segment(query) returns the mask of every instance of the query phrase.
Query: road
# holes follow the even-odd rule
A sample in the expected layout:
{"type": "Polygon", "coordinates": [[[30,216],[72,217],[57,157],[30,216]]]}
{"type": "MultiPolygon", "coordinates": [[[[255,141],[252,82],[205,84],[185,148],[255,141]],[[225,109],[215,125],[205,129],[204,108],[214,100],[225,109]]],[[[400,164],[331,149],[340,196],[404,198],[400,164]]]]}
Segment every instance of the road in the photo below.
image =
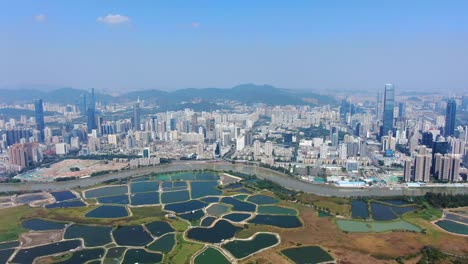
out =
{"type": "Polygon", "coordinates": [[[140,176],[146,175],[150,173],[157,173],[172,172],[184,170],[201,170],[205,169],[221,171],[232,171],[255,175],[261,179],[267,179],[276,183],[289,189],[325,196],[350,197],[365,196],[400,196],[404,195],[413,196],[419,196],[423,195],[427,192],[456,194],[468,194],[468,188],[466,184],[464,187],[457,186],[431,187],[407,188],[373,187],[361,189],[355,188],[339,188],[332,185],[316,184],[307,183],[273,170],[253,165],[234,164],[222,161],[213,162],[211,161],[179,161],[170,164],[126,170],[99,176],[61,182],[43,183],[28,183],[6,184],[0,184],[0,193],[9,192],[13,192],[65,190],[80,187],[89,187],[103,182],[109,180],[140,176]]]}

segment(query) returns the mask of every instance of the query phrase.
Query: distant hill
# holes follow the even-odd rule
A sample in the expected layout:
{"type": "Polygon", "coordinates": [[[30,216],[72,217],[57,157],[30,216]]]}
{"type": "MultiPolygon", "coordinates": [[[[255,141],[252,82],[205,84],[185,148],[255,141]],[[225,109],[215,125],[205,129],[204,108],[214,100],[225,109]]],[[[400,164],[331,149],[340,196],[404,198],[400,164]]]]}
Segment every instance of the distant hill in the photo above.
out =
{"type": "MultiPolygon", "coordinates": [[[[286,105],[291,104],[295,105],[310,104],[314,105],[329,104],[335,103],[334,97],[315,93],[299,92],[293,90],[278,88],[268,85],[243,84],[230,88],[187,88],[169,92],[154,89],[150,90],[133,91],[116,96],[95,92],[96,100],[105,104],[113,102],[119,103],[134,102],[139,98],[145,102],[158,104],[161,110],[191,107],[197,108],[197,104],[201,104],[211,109],[215,108],[213,103],[220,101],[232,100],[247,104],[262,103],[269,105],[286,105]]],[[[0,101],[7,103],[32,103],[34,99],[41,98],[46,102],[72,104],[77,104],[81,95],[86,93],[89,97],[89,91],[71,88],[62,88],[50,91],[28,90],[3,90],[0,94],[0,101]]]]}

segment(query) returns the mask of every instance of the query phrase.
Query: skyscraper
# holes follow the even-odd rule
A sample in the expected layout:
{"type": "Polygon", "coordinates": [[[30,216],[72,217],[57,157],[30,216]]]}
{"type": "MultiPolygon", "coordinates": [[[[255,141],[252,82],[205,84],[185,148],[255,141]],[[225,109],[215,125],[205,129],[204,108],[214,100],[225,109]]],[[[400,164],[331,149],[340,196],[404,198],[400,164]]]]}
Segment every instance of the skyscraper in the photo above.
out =
{"type": "Polygon", "coordinates": [[[394,99],[394,88],[393,84],[386,84],[385,87],[384,99],[383,118],[383,127],[381,132],[381,136],[388,135],[389,131],[392,131],[393,127],[394,111],[395,100],[394,99]]]}
{"type": "Polygon", "coordinates": [[[456,102],[454,99],[450,99],[447,104],[445,122],[445,131],[444,135],[445,137],[454,135],[456,118],[456,102]]]}
{"type": "Polygon", "coordinates": [[[87,130],[89,134],[93,129],[96,129],[97,125],[96,127],[95,110],[95,105],[94,88],[92,88],[91,93],[91,97],[89,101],[87,112],[87,130]]]}
{"type": "Polygon", "coordinates": [[[44,141],[44,127],[45,127],[44,123],[44,119],[43,104],[42,99],[38,99],[34,101],[35,110],[36,128],[39,132],[39,142],[43,143],[44,141]]]}
{"type": "Polygon", "coordinates": [[[141,130],[140,129],[140,103],[138,102],[133,105],[133,116],[132,120],[133,124],[133,129],[137,131],[141,130]]]}

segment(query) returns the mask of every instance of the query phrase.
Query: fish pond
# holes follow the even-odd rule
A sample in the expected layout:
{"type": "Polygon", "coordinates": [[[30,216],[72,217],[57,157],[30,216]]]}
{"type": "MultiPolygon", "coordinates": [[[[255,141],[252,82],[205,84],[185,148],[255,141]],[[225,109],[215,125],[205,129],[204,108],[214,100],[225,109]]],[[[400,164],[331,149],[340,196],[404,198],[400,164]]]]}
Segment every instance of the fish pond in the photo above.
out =
{"type": "Polygon", "coordinates": [[[131,195],[131,205],[135,206],[144,205],[152,205],[159,204],[159,193],[157,192],[148,192],[144,193],[136,193],[131,195]]]}
{"type": "Polygon", "coordinates": [[[128,249],[125,254],[122,264],[126,264],[145,263],[159,263],[163,260],[163,255],[159,253],[152,253],[145,251],[147,250],[139,249],[128,249]]]}
{"type": "Polygon", "coordinates": [[[247,200],[248,201],[255,204],[260,205],[271,204],[275,204],[279,202],[277,199],[270,196],[264,195],[258,194],[260,195],[253,195],[248,197],[247,200]]]}
{"type": "Polygon", "coordinates": [[[260,214],[282,215],[289,215],[293,216],[297,215],[297,211],[295,209],[283,207],[272,205],[266,205],[262,206],[258,206],[257,212],[260,214]]]}
{"type": "Polygon", "coordinates": [[[128,195],[120,195],[116,196],[112,196],[102,197],[97,198],[97,200],[99,203],[106,204],[129,204],[129,200],[128,195]]]}
{"type": "Polygon", "coordinates": [[[128,216],[128,212],[126,208],[123,206],[106,205],[102,205],[90,211],[86,214],[85,213],[85,217],[92,218],[117,218],[124,217],[128,216]]]}
{"type": "Polygon", "coordinates": [[[374,221],[370,222],[350,220],[343,220],[336,220],[338,227],[342,230],[348,232],[376,232],[399,231],[406,231],[421,232],[421,228],[408,222],[401,220],[390,222],[380,222],[374,221]]]}
{"type": "Polygon", "coordinates": [[[158,237],[159,237],[167,233],[169,233],[175,231],[169,223],[165,221],[157,221],[146,224],[145,225],[145,226],[147,229],[153,236],[158,237]]]}
{"type": "Polygon", "coordinates": [[[67,239],[82,238],[86,247],[91,247],[102,246],[108,244],[112,242],[111,233],[112,227],[103,226],[99,226],[83,225],[73,224],[67,228],[63,238],[67,239]]]}
{"type": "Polygon", "coordinates": [[[191,188],[191,195],[192,199],[194,199],[212,195],[220,195],[222,192],[216,188],[219,182],[215,181],[205,181],[201,182],[193,181],[194,182],[190,182],[191,188]]]}
{"type": "Polygon", "coordinates": [[[154,192],[159,190],[159,183],[157,182],[148,181],[145,181],[141,182],[135,182],[130,184],[130,187],[131,193],[139,193],[150,192],[154,192]]]}
{"type": "Polygon", "coordinates": [[[67,252],[76,248],[81,247],[81,240],[68,240],[66,241],[49,244],[39,246],[31,248],[19,250],[11,262],[16,263],[33,263],[35,259],[39,257],[51,255],[63,252],[67,252]]]}
{"type": "Polygon", "coordinates": [[[95,248],[91,249],[85,249],[74,252],[71,257],[65,260],[57,262],[55,263],[66,264],[78,264],[87,263],[88,261],[101,259],[100,258],[104,255],[105,252],[103,248],[95,248]]]}
{"type": "Polygon", "coordinates": [[[224,215],[223,218],[226,219],[230,220],[234,222],[241,222],[247,219],[251,216],[251,214],[245,213],[229,213],[231,214],[224,215]]]}
{"type": "Polygon", "coordinates": [[[161,202],[165,204],[170,203],[174,203],[186,201],[190,200],[190,196],[188,191],[186,190],[182,191],[164,192],[163,192],[161,196],[161,202]]]}
{"type": "Polygon", "coordinates": [[[308,264],[325,263],[334,261],[333,257],[319,246],[305,246],[301,247],[286,248],[280,252],[289,259],[296,264],[302,264],[306,263],[308,264]]]}
{"type": "Polygon", "coordinates": [[[56,230],[64,229],[66,227],[67,223],[51,221],[50,220],[36,219],[30,219],[22,222],[22,226],[27,229],[35,231],[39,231],[56,230]]]}
{"type": "Polygon", "coordinates": [[[279,215],[259,215],[261,214],[257,215],[252,219],[247,222],[254,224],[269,225],[278,227],[283,228],[294,228],[301,227],[302,223],[297,216],[279,215]]]}
{"type": "Polygon", "coordinates": [[[58,202],[75,199],[77,198],[75,194],[70,191],[60,191],[58,192],[52,192],[50,193],[55,199],[58,202]]]}
{"type": "Polygon", "coordinates": [[[369,218],[369,214],[368,205],[366,201],[358,200],[353,200],[351,205],[352,217],[355,218],[369,218]]]}
{"type": "Polygon", "coordinates": [[[448,220],[439,220],[441,221],[437,221],[435,224],[441,228],[449,232],[462,235],[468,235],[468,225],[463,225],[465,224],[458,223],[448,220]]]}
{"type": "Polygon", "coordinates": [[[84,195],[87,199],[100,197],[109,196],[123,195],[128,193],[128,186],[126,185],[122,185],[120,186],[109,186],[101,187],[85,191],[84,190],[84,195]]]}
{"type": "Polygon", "coordinates": [[[205,226],[203,227],[211,226],[213,222],[218,218],[215,217],[210,216],[203,218],[203,219],[200,224],[200,226],[205,226]]]}
{"type": "Polygon", "coordinates": [[[201,209],[207,206],[207,204],[198,200],[190,200],[190,201],[178,203],[168,204],[164,206],[164,209],[167,210],[172,211],[176,213],[182,213],[191,211],[201,209]]]}
{"type": "Polygon", "coordinates": [[[196,227],[192,228],[187,231],[186,236],[190,239],[208,243],[218,243],[226,239],[232,238],[241,228],[237,227],[233,225],[227,221],[223,220],[219,220],[214,226],[210,227],[196,227]]]}
{"type": "Polygon", "coordinates": [[[66,208],[83,207],[87,205],[82,201],[80,200],[69,200],[67,201],[59,202],[51,204],[46,205],[45,208],[51,209],[56,208],[66,208]]]}
{"type": "Polygon", "coordinates": [[[211,247],[209,247],[195,257],[194,262],[194,264],[206,264],[210,263],[219,264],[230,264],[229,260],[220,252],[216,249],[211,247]]]}
{"type": "Polygon", "coordinates": [[[162,252],[162,253],[166,254],[170,252],[173,248],[176,243],[176,241],[175,234],[167,234],[154,241],[153,243],[149,244],[147,248],[152,251],[162,252]]]}
{"type": "Polygon", "coordinates": [[[416,209],[414,206],[406,206],[402,207],[396,206],[392,206],[376,202],[371,202],[370,204],[371,206],[372,216],[374,220],[381,221],[395,220],[405,213],[413,211],[416,209]]]}
{"type": "Polygon", "coordinates": [[[231,253],[235,258],[240,259],[244,258],[261,250],[269,247],[273,246],[279,242],[279,240],[276,235],[267,233],[261,233],[255,235],[252,239],[246,240],[242,240],[236,239],[225,244],[222,247],[231,253]]]}
{"type": "Polygon", "coordinates": [[[238,211],[255,212],[256,210],[256,205],[248,202],[241,201],[232,197],[224,197],[220,200],[224,203],[232,205],[232,210],[234,211],[238,211]]]}
{"type": "Polygon", "coordinates": [[[152,238],[141,225],[137,225],[135,226],[122,226],[118,227],[112,231],[112,234],[116,243],[122,246],[145,246],[153,240],[152,238]]]}
{"type": "Polygon", "coordinates": [[[216,216],[220,216],[230,211],[230,207],[228,205],[222,204],[211,204],[206,210],[206,211],[209,215],[216,216]]]}

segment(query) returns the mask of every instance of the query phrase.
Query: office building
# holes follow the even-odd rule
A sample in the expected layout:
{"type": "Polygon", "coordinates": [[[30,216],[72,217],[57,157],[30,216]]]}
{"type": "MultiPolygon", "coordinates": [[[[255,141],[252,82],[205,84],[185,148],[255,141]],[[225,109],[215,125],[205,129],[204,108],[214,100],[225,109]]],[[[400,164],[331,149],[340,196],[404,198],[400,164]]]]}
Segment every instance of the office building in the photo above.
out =
{"type": "Polygon", "coordinates": [[[35,112],[36,128],[39,132],[39,142],[43,143],[44,141],[44,127],[45,129],[44,121],[44,117],[43,104],[42,99],[38,99],[34,101],[35,112]]]}
{"type": "Polygon", "coordinates": [[[95,105],[94,88],[92,88],[91,92],[91,96],[88,107],[87,112],[87,129],[88,133],[91,133],[92,130],[97,128],[95,114],[95,105]]]}
{"type": "Polygon", "coordinates": [[[447,104],[445,119],[445,124],[444,133],[444,137],[453,136],[455,131],[456,115],[456,102],[454,99],[450,99],[447,104]]]}
{"type": "Polygon", "coordinates": [[[394,108],[395,105],[394,94],[395,93],[393,84],[387,84],[385,85],[384,98],[383,120],[381,135],[381,136],[388,135],[389,131],[393,131],[394,108]]]}

